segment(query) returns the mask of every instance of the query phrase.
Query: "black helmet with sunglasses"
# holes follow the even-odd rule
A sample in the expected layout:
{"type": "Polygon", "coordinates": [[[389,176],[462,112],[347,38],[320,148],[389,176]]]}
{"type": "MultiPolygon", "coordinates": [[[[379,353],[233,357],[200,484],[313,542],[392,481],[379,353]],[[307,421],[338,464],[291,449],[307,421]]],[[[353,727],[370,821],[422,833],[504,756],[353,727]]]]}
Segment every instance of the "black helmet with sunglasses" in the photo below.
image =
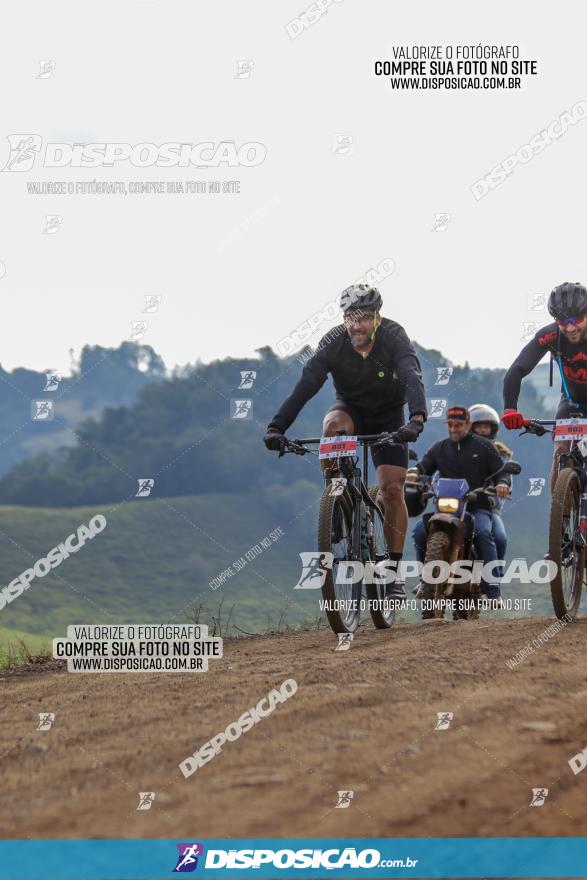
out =
{"type": "Polygon", "coordinates": [[[581,316],[587,314],[587,289],[581,284],[577,282],[573,283],[565,282],[553,289],[549,296],[548,303],[548,312],[557,320],[562,320],[568,318],[581,316]]]}

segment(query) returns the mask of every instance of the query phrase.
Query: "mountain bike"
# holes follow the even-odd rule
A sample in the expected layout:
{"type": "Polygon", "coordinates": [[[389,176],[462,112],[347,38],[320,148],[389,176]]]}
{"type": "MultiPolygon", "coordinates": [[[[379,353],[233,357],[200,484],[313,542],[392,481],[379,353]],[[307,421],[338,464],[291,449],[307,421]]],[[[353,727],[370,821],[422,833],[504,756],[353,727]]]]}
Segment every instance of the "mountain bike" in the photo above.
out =
{"type": "Polygon", "coordinates": [[[415,442],[417,433],[405,427],[396,432],[384,432],[379,434],[349,436],[340,433],[331,437],[284,440],[279,456],[289,453],[300,455],[317,452],[307,447],[319,443],[319,457],[332,462],[324,472],[325,486],[319,508],[317,549],[322,563],[319,570],[324,609],[331,628],[337,634],[355,632],[359,623],[361,610],[368,606],[374,625],[378,628],[389,628],[394,623],[397,600],[389,598],[390,584],[395,575],[378,565],[388,558],[384,530],[384,506],[377,486],[368,487],[368,448],[402,442],[415,442]],[[362,469],[359,464],[358,446],[362,446],[362,469]],[[364,586],[368,603],[362,599],[364,586]]]}
{"type": "Polygon", "coordinates": [[[587,539],[587,420],[581,412],[576,418],[557,420],[544,420],[524,419],[522,434],[528,433],[540,436],[550,432],[557,441],[570,441],[570,451],[560,455],[557,477],[552,495],[549,528],[549,559],[556,564],[556,572],[550,584],[553,607],[557,618],[574,618],[579,607],[585,574],[587,539]]]}

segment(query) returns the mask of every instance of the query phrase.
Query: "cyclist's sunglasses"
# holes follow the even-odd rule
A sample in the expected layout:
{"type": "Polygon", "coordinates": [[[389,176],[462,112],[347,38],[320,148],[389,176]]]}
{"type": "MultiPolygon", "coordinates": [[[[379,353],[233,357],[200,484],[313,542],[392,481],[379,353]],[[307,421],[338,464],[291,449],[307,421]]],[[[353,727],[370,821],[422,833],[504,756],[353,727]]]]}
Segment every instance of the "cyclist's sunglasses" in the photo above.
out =
{"type": "Polygon", "coordinates": [[[581,316],[562,318],[564,319],[556,319],[558,325],[563,327],[568,325],[575,326],[581,323],[585,320],[586,315],[579,315],[581,316]]]}
{"type": "Polygon", "coordinates": [[[355,311],[357,312],[349,312],[345,313],[344,318],[344,324],[351,324],[357,322],[369,322],[373,320],[374,316],[374,312],[355,311]]]}

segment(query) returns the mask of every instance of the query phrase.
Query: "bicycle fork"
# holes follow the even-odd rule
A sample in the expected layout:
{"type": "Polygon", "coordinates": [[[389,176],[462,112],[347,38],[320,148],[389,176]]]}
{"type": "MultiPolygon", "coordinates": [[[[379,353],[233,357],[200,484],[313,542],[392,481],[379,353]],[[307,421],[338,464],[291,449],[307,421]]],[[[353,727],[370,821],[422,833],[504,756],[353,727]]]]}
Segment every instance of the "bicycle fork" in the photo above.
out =
{"type": "Polygon", "coordinates": [[[583,473],[582,480],[579,513],[578,531],[583,546],[587,546],[587,481],[583,473]]]}

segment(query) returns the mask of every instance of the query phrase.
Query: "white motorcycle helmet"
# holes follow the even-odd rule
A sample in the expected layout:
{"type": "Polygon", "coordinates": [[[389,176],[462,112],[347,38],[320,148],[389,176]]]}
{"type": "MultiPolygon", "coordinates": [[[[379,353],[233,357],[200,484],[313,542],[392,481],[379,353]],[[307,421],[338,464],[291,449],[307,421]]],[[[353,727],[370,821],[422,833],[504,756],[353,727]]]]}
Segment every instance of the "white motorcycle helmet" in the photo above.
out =
{"type": "Polygon", "coordinates": [[[500,421],[499,416],[496,410],[490,406],[485,404],[475,404],[468,408],[469,417],[472,423],[485,422],[491,425],[490,439],[494,440],[498,432],[500,425],[500,421]]]}

